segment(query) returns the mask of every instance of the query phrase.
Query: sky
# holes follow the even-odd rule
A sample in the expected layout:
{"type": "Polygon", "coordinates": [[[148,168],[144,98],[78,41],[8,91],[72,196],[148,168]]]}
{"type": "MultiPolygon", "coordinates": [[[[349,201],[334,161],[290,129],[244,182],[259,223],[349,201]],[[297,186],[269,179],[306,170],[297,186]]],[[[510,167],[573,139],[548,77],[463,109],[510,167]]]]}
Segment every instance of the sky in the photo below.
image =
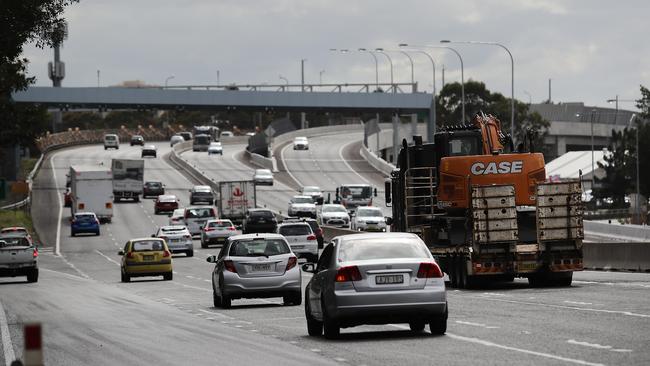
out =
{"type": "MultiPolygon", "coordinates": [[[[305,83],[346,83],[375,83],[375,62],[370,54],[361,52],[339,53],[329,49],[376,49],[397,50],[400,43],[440,46],[440,40],[498,42],[509,49],[514,59],[514,96],[524,102],[538,103],[548,99],[550,78],[552,102],[583,102],[588,106],[614,107],[606,101],[619,96],[621,109],[635,110],[632,100],[640,98],[639,85],[650,87],[650,45],[648,41],[650,5],[649,1],[551,0],[369,0],[365,1],[343,0],[83,0],[66,8],[65,16],[69,24],[69,35],[60,53],[67,68],[63,86],[97,86],[98,82],[102,86],[116,85],[128,80],[141,80],[148,84],[163,85],[169,76],[168,85],[216,85],[218,76],[221,84],[284,84],[281,76],[298,85],[301,77],[300,60],[305,59],[305,83]]],[[[464,78],[486,82],[487,89],[511,96],[511,62],[505,50],[494,45],[448,44],[461,54],[464,65],[464,78]]],[[[445,83],[460,81],[461,71],[458,57],[447,49],[425,49],[436,61],[436,89],[441,89],[443,66],[445,83]]],[[[53,50],[26,45],[23,55],[30,60],[28,74],[37,77],[37,86],[50,86],[46,64],[53,59],[53,50]]],[[[432,91],[432,63],[424,55],[412,53],[415,77],[419,90],[432,91]]],[[[399,52],[391,52],[395,82],[410,82],[411,72],[409,60],[399,52]]],[[[390,82],[390,69],[387,57],[378,53],[380,82],[390,82]]]]}

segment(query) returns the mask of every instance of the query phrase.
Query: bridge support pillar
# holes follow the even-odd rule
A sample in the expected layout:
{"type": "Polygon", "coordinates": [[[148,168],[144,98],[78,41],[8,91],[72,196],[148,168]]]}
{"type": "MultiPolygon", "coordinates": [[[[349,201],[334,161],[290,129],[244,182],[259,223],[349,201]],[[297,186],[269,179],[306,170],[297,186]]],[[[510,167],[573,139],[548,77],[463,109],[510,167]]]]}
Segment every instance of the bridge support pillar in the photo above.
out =
{"type": "Polygon", "coordinates": [[[307,128],[306,123],[306,114],[305,112],[301,112],[301,129],[303,129],[307,128]]]}
{"type": "Polygon", "coordinates": [[[397,164],[397,158],[399,151],[400,146],[399,139],[399,135],[400,131],[399,127],[399,116],[397,113],[393,113],[392,117],[393,137],[393,145],[392,143],[393,156],[392,160],[393,164],[397,164]]]}

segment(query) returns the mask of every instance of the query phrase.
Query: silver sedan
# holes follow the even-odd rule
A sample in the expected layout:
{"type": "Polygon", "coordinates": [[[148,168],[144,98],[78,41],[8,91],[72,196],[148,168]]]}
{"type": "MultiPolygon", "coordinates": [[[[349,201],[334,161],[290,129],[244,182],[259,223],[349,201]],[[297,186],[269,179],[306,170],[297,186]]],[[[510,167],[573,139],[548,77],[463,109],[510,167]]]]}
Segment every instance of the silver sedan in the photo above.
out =
{"type": "Polygon", "coordinates": [[[420,333],[428,322],[432,334],[445,334],[448,314],[445,285],[442,272],[424,243],[417,235],[406,233],[348,234],[334,238],[325,248],[317,264],[309,263],[302,266],[303,271],[315,273],[305,289],[305,311],[309,335],[316,336],[325,333],[326,338],[337,338],[341,328],[367,324],[408,323],[412,331],[420,333]]]}
{"type": "Polygon", "coordinates": [[[208,256],[207,261],[215,264],[212,276],[213,300],[215,307],[230,308],[232,299],[245,298],[258,298],[283,297],[284,305],[300,305],[302,301],[301,286],[301,272],[297,264],[297,258],[282,235],[274,234],[249,234],[230,237],[217,256],[208,256]]]}

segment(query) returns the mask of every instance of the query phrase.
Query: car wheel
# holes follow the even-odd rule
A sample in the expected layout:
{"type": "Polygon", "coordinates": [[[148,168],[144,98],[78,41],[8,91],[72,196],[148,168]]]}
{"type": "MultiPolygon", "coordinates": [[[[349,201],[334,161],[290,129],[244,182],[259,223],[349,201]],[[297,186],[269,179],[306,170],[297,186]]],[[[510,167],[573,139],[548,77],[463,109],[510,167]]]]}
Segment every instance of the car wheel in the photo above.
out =
{"type": "Polygon", "coordinates": [[[418,321],[414,322],[411,322],[410,321],[409,326],[412,332],[421,332],[424,330],[425,326],[425,322],[423,321],[418,321]]]}
{"type": "Polygon", "coordinates": [[[74,237],[76,236],[76,233],[75,232],[71,232],[71,236],[74,237]]]}
{"type": "Polygon", "coordinates": [[[34,268],[27,276],[27,281],[30,283],[34,283],[38,281],[39,272],[37,268],[34,268]]]}
{"type": "Polygon", "coordinates": [[[193,257],[194,253],[193,255],[193,250],[190,250],[186,252],[187,257],[193,257]]]}
{"type": "Polygon", "coordinates": [[[232,304],[232,301],[230,297],[222,293],[221,298],[221,302],[220,304],[221,308],[226,309],[227,309],[231,308],[232,304]]]}
{"type": "Polygon", "coordinates": [[[109,148],[105,147],[103,148],[106,150],[109,148]]]}
{"type": "Polygon", "coordinates": [[[215,292],[213,288],[213,305],[215,308],[220,307],[221,307],[221,301],[220,297],[217,296],[216,291],[215,292]]]}
{"type": "Polygon", "coordinates": [[[154,210],[154,214],[157,215],[159,214],[159,211],[158,210],[154,210]]]}
{"type": "Polygon", "coordinates": [[[95,234],[97,235],[95,236],[100,236],[100,232],[98,229],[95,234]]]}
{"type": "Polygon", "coordinates": [[[123,272],[121,272],[121,282],[127,283],[125,282],[130,282],[130,276],[127,274],[123,272]]]}
{"type": "Polygon", "coordinates": [[[318,254],[314,254],[310,256],[312,257],[310,258],[312,263],[318,263],[318,254]]]}
{"type": "Polygon", "coordinates": [[[204,249],[208,247],[208,246],[202,239],[200,245],[202,246],[200,247],[204,249]]]}
{"type": "Polygon", "coordinates": [[[173,280],[173,272],[169,272],[164,274],[163,273],[163,278],[166,282],[167,281],[173,280]]]}
{"type": "Polygon", "coordinates": [[[134,201],[135,202],[139,202],[140,200],[139,196],[135,196],[134,201]]]}
{"type": "Polygon", "coordinates": [[[283,296],[283,302],[285,306],[291,305],[296,306],[301,305],[302,301],[302,296],[301,292],[297,292],[295,293],[283,296]]]}
{"type": "Polygon", "coordinates": [[[339,337],[340,333],[340,326],[336,320],[330,318],[326,312],[326,308],[324,304],[322,304],[323,318],[323,326],[324,336],[329,339],[335,339],[339,337]]]}
{"type": "Polygon", "coordinates": [[[442,316],[436,317],[432,319],[431,320],[429,324],[430,330],[431,333],[435,335],[442,335],[446,334],[448,313],[447,305],[446,303],[446,308],[444,313],[442,316]]]}
{"type": "Polygon", "coordinates": [[[307,295],[307,291],[305,294],[305,314],[307,322],[307,328],[309,336],[318,336],[322,335],[323,331],[323,323],[313,318],[309,304],[309,301],[307,295]]]}

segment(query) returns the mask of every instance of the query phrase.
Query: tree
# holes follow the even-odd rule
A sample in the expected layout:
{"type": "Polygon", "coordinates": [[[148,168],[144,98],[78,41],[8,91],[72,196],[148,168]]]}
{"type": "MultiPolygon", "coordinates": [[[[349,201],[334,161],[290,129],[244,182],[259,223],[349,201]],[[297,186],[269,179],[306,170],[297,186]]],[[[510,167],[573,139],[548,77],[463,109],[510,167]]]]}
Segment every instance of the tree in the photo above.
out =
{"type": "Polygon", "coordinates": [[[38,111],[31,107],[20,107],[13,103],[11,99],[12,93],[25,89],[34,82],[34,77],[27,77],[26,71],[29,60],[22,57],[24,45],[33,41],[40,48],[54,45],[62,41],[64,20],[61,15],[65,7],[78,0],[9,0],[0,2],[0,129],[2,133],[0,137],[0,144],[4,146],[11,145],[16,141],[22,142],[31,141],[44,131],[33,127],[43,125],[44,121],[40,121],[35,125],[27,125],[27,121],[36,122],[32,119],[45,117],[44,111],[38,111]]]}
{"type": "Polygon", "coordinates": [[[636,152],[635,147],[635,130],[625,128],[621,131],[612,130],[611,144],[608,147],[608,154],[604,157],[605,163],[598,162],[598,167],[604,169],[606,175],[603,179],[595,178],[596,186],[592,189],[593,195],[596,199],[609,198],[613,200],[613,207],[625,207],[625,195],[635,191],[635,186],[629,182],[634,181],[636,152]]]}

